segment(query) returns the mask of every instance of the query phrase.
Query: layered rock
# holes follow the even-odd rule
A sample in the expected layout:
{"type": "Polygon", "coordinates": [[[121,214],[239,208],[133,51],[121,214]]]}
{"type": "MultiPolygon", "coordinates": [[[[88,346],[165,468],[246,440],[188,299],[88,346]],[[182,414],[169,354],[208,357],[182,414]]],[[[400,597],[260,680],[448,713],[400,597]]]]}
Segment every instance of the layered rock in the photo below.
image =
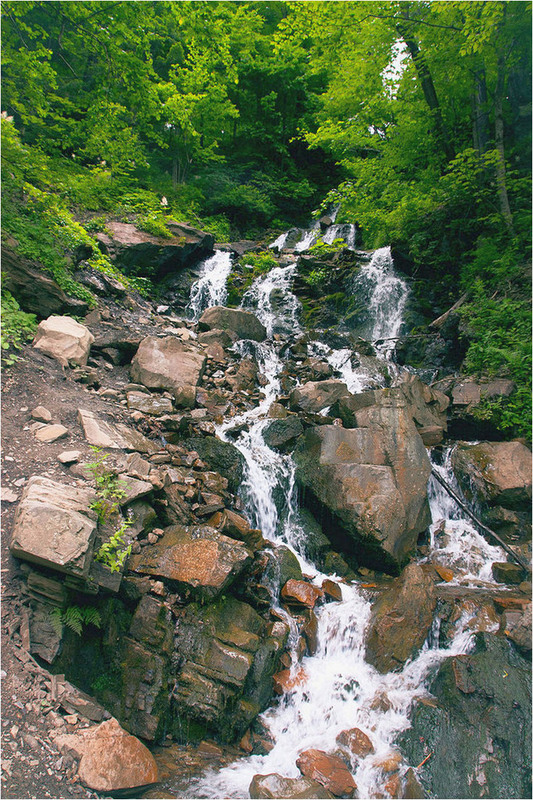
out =
{"type": "Polygon", "coordinates": [[[336,380],[325,380],[316,382],[308,382],[303,385],[298,387],[291,392],[290,401],[291,408],[313,413],[318,413],[324,409],[328,408],[341,398],[349,395],[346,385],[340,381],[336,380]]]}
{"type": "Polygon", "coordinates": [[[280,798],[283,800],[294,800],[302,798],[313,798],[322,799],[335,797],[335,796],[320,784],[306,777],[294,778],[287,778],[282,776],[277,773],[273,773],[265,775],[255,775],[250,785],[249,790],[250,798],[254,798],[258,800],[262,798],[280,798]]]}
{"type": "Polygon", "coordinates": [[[206,356],[196,346],[173,337],[157,337],[149,336],[142,341],[131,365],[131,376],[133,380],[151,389],[167,389],[172,393],[178,406],[191,408],[195,406],[196,390],[206,365],[206,356]]]}
{"type": "Polygon", "coordinates": [[[400,669],[407,660],[417,654],[424,642],[431,628],[436,601],[436,597],[433,583],[417,564],[409,564],[400,577],[395,579],[391,588],[385,591],[374,604],[367,634],[366,651],[366,659],[383,673],[400,669]]]}
{"type": "Polygon", "coordinates": [[[83,409],[78,409],[78,420],[82,426],[85,436],[90,445],[101,448],[105,448],[136,451],[142,453],[153,453],[159,448],[155,443],[135,429],[118,422],[111,423],[96,416],[93,412],[83,409]]]}
{"type": "Polygon", "coordinates": [[[296,763],[303,775],[321,784],[337,797],[354,797],[357,788],[356,784],[346,765],[340,758],[328,754],[323,751],[315,749],[310,749],[300,753],[296,763]]]}
{"type": "Polygon", "coordinates": [[[67,316],[57,316],[53,315],[39,323],[33,346],[42,352],[59,361],[62,366],[68,366],[69,362],[82,366],[86,365],[91,345],[94,341],[94,337],[87,327],[67,316]]]}
{"type": "Polygon", "coordinates": [[[477,444],[459,443],[452,453],[452,461],[454,470],[463,490],[471,498],[479,502],[500,506],[512,510],[530,510],[532,492],[531,467],[531,451],[523,444],[516,441],[511,442],[481,442],[477,444]]]}
{"type": "Polygon", "coordinates": [[[265,327],[254,314],[238,309],[233,309],[220,306],[216,306],[207,309],[200,318],[199,325],[200,330],[220,330],[229,331],[235,333],[239,339],[249,339],[260,342],[266,339],[267,333],[265,327]]]}

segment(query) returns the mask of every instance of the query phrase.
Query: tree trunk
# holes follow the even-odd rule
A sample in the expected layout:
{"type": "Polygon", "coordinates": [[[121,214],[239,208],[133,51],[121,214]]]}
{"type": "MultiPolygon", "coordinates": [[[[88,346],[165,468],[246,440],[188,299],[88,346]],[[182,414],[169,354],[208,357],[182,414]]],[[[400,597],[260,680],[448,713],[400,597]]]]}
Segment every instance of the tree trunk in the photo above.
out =
{"type": "Polygon", "coordinates": [[[481,67],[475,71],[474,75],[475,87],[473,97],[473,132],[474,146],[480,155],[486,152],[489,139],[489,118],[487,100],[487,93],[485,68],[481,67]]]}
{"type": "Polygon", "coordinates": [[[178,183],[178,160],[176,156],[174,156],[172,160],[172,184],[174,191],[177,187],[178,183]]]}
{"type": "Polygon", "coordinates": [[[437,136],[448,161],[452,160],[454,156],[454,152],[448,137],[436,91],[430,71],[424,56],[423,56],[413,35],[409,33],[407,27],[402,23],[398,23],[396,27],[398,33],[404,41],[412,59],[417,73],[426,102],[430,110],[437,136]]]}
{"type": "Polygon", "coordinates": [[[497,78],[494,100],[495,132],[495,147],[498,153],[498,160],[496,166],[496,180],[500,210],[508,231],[513,237],[515,236],[512,217],[507,190],[505,160],[504,137],[503,102],[505,87],[505,58],[503,54],[498,55],[497,78]]]}

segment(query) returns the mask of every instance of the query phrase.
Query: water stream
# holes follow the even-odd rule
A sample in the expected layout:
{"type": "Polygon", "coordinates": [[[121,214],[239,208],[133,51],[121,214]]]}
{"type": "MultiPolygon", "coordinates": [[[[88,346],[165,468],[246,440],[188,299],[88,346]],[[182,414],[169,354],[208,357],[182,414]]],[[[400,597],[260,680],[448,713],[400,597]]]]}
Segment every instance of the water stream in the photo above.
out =
{"type": "MultiPolygon", "coordinates": [[[[360,797],[376,797],[383,791],[384,775],[379,764],[388,755],[399,732],[409,726],[409,711],[414,699],[424,694],[427,680],[444,658],[467,651],[472,636],[466,615],[457,622],[453,640],[446,650],[438,647],[438,636],[429,637],[421,653],[399,672],[382,675],[365,661],[365,633],[371,609],[368,593],[357,585],[342,584],[342,602],[329,603],[317,609],[319,651],[301,661],[307,680],[282,697],[261,716],[276,743],[269,755],[244,757],[218,772],[209,772],[191,785],[186,797],[247,798],[249,784],[255,774],[278,773],[287,777],[299,777],[296,760],[300,752],[312,747],[332,753],[337,749],[336,738],[342,730],[358,727],[371,738],[376,751],[351,765],[360,797]]],[[[296,554],[305,573],[318,585],[327,577],[305,558],[305,533],[299,522],[292,457],[269,449],[261,434],[268,421],[268,409],[280,392],[279,375],[284,363],[280,353],[284,340],[296,338],[302,333],[298,320],[299,302],[290,290],[296,265],[277,268],[257,280],[243,299],[242,307],[254,312],[267,328],[268,338],[264,343],[239,342],[240,353],[253,353],[267,381],[260,406],[220,425],[217,434],[225,440],[229,429],[245,423],[247,429],[231,440],[244,456],[247,467],[242,493],[249,519],[273,544],[286,544],[296,554]]],[[[431,533],[431,560],[458,568],[458,583],[490,582],[491,561],[504,559],[500,550],[489,545],[464,519],[436,481],[430,481],[429,494],[433,518],[431,533]]],[[[402,313],[409,291],[405,282],[395,273],[388,247],[375,252],[358,274],[353,291],[361,292],[368,305],[367,338],[374,343],[379,339],[378,354],[387,360],[402,323],[402,313]]],[[[363,391],[373,380],[360,365],[353,367],[350,349],[336,349],[315,341],[311,352],[326,358],[341,374],[351,392],[363,391]]],[[[211,281],[220,287],[221,279],[215,269],[206,271],[201,289],[204,298],[216,298],[220,304],[221,290],[208,288],[211,281]]],[[[437,467],[449,476],[449,458],[437,467]]],[[[300,243],[311,241],[317,230],[313,227],[300,243]]],[[[218,269],[222,272],[227,264],[220,258],[218,269]]]]}

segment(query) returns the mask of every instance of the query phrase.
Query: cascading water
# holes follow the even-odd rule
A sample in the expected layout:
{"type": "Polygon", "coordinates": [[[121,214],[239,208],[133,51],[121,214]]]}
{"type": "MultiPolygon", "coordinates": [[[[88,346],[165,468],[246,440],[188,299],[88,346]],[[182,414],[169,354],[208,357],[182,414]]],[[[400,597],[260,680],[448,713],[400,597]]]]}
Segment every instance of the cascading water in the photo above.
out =
{"type": "MultiPolygon", "coordinates": [[[[383,675],[365,661],[365,633],[372,605],[359,585],[342,585],[342,602],[330,603],[317,610],[319,647],[315,655],[303,658],[301,665],[307,678],[261,716],[275,743],[269,755],[244,757],[218,772],[209,772],[191,784],[186,797],[246,798],[254,774],[278,773],[287,777],[299,777],[295,761],[302,750],[313,748],[332,752],[337,748],[336,737],[342,730],[357,727],[371,737],[376,751],[351,764],[360,797],[378,797],[383,790],[384,776],[380,764],[389,753],[397,734],[409,726],[409,710],[414,700],[425,693],[425,683],[444,658],[468,651],[472,633],[468,628],[469,617],[464,615],[456,624],[454,639],[446,649],[438,648],[438,637],[430,636],[418,656],[403,667],[402,671],[383,675]]],[[[257,407],[219,426],[218,435],[225,439],[230,428],[246,427],[233,442],[246,459],[247,473],[242,490],[249,519],[274,544],[284,543],[293,550],[305,571],[319,587],[326,576],[305,559],[304,531],[298,520],[293,458],[268,448],[261,435],[269,420],[266,413],[280,391],[279,374],[284,364],[280,354],[282,337],[296,337],[302,332],[297,319],[299,303],[290,290],[295,265],[275,269],[257,280],[243,299],[243,307],[254,311],[267,329],[269,339],[264,343],[240,342],[240,353],[253,352],[267,381],[262,402],[257,407]]],[[[388,247],[375,252],[356,283],[367,292],[369,301],[368,338],[387,339],[398,336],[408,289],[394,272],[388,247]]],[[[465,578],[486,579],[484,563],[501,557],[498,549],[473,539],[478,535],[452,510],[443,507],[443,497],[432,483],[430,494],[434,521],[432,539],[433,553],[453,558],[457,550],[466,551],[464,536],[468,527],[468,546],[484,547],[481,557],[467,564],[465,578]],[[451,518],[444,545],[438,543],[437,525],[442,517],[451,518]]],[[[350,350],[335,350],[317,342],[315,348],[316,355],[325,355],[341,372],[352,392],[364,390],[366,378],[362,369],[359,375],[349,363],[350,350]]],[[[386,356],[389,350],[383,347],[380,355],[386,356]]]]}
{"type": "Polygon", "coordinates": [[[213,255],[205,260],[201,266],[201,275],[191,288],[188,310],[192,320],[197,321],[205,309],[212,306],[224,305],[227,297],[226,283],[231,269],[232,255],[228,252],[217,250],[213,255]]]}

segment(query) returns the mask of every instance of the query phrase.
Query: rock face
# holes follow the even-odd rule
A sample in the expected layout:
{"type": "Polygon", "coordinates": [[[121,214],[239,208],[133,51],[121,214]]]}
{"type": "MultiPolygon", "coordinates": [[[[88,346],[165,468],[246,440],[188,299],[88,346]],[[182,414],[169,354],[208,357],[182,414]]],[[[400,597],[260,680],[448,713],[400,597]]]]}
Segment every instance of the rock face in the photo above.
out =
{"type": "Polygon", "coordinates": [[[475,444],[459,443],[452,456],[454,470],[465,493],[475,500],[513,510],[528,510],[531,505],[532,490],[531,469],[531,451],[520,442],[482,442],[475,444]]]}
{"type": "Polygon", "coordinates": [[[86,578],[90,568],[96,531],[96,515],[89,507],[95,496],[93,492],[64,485],[43,477],[35,476],[30,479],[23,492],[21,501],[16,513],[10,548],[13,556],[68,574],[86,578]]]}
{"type": "Polygon", "coordinates": [[[368,564],[394,572],[415,546],[418,534],[426,528],[430,521],[427,493],[427,482],[430,472],[429,460],[422,441],[404,408],[369,406],[361,417],[361,428],[348,429],[327,425],[309,429],[295,450],[298,483],[305,490],[304,501],[317,516],[324,515],[322,522],[327,535],[339,527],[356,543],[355,556],[366,560],[368,564]]]}
{"type": "Polygon", "coordinates": [[[296,763],[303,775],[321,784],[337,797],[354,797],[357,787],[354,780],[346,765],[340,758],[328,754],[320,750],[310,749],[301,753],[296,763]]]}
{"type": "Polygon", "coordinates": [[[252,554],[244,545],[221,534],[208,526],[194,526],[186,529],[176,525],[168,528],[157,544],[143,550],[141,554],[131,557],[130,568],[136,572],[169,580],[203,598],[211,600],[218,595],[251,563],[252,554]]]}
{"type": "Polygon", "coordinates": [[[317,782],[304,777],[298,778],[286,778],[276,773],[272,773],[267,775],[255,775],[249,787],[249,796],[258,800],[261,798],[281,798],[284,800],[293,800],[301,798],[331,798],[335,796],[317,782]]]}
{"type": "Polygon", "coordinates": [[[531,735],[530,720],[531,700],[529,664],[503,638],[489,633],[478,633],[474,650],[470,654],[446,658],[428,689],[438,702],[434,705],[418,703],[412,716],[412,727],[401,736],[400,744],[410,764],[418,764],[432,751],[432,756],[424,767],[424,783],[430,795],[438,797],[529,797],[531,793],[531,735]]]}
{"type": "Polygon", "coordinates": [[[278,665],[280,652],[288,636],[284,628],[282,639],[268,635],[267,624],[252,607],[230,596],[217,603],[203,608],[190,604],[176,626],[175,648],[181,665],[176,674],[175,702],[176,726],[186,718],[208,731],[213,730],[223,739],[231,738],[236,732],[242,734],[255,716],[266,706],[272,694],[272,676],[278,665]]]}
{"type": "Polygon", "coordinates": [[[308,382],[301,386],[294,389],[290,396],[290,402],[291,408],[314,413],[318,413],[322,410],[331,406],[342,397],[350,395],[346,386],[342,381],[335,380],[326,380],[315,382],[308,382]]]}
{"type": "Polygon", "coordinates": [[[33,346],[59,361],[63,366],[67,366],[71,362],[82,366],[86,365],[91,345],[94,341],[94,337],[88,328],[67,316],[57,316],[53,315],[42,321],[38,327],[33,346]]]}
{"type": "Polygon", "coordinates": [[[297,439],[303,432],[303,427],[298,417],[292,416],[285,419],[281,419],[275,420],[266,427],[263,432],[263,436],[264,440],[269,447],[285,452],[291,449],[294,445],[297,439]]]}
{"type": "Polygon", "coordinates": [[[112,792],[146,786],[158,782],[158,772],[156,762],[149,750],[137,739],[123,730],[115,719],[111,719],[81,734],[64,735],[56,739],[56,743],[64,753],[73,752],[76,756],[81,757],[78,774],[81,781],[90,788],[99,792],[112,792]]]}
{"type": "Polygon", "coordinates": [[[232,331],[237,335],[239,339],[249,339],[260,342],[266,339],[267,333],[265,327],[254,314],[237,309],[232,309],[220,306],[216,306],[207,309],[202,315],[199,321],[199,328],[202,330],[212,330],[212,329],[232,331]]]}
{"type": "Polygon", "coordinates": [[[426,638],[433,622],[433,613],[436,603],[434,584],[418,565],[410,564],[399,578],[395,579],[393,586],[382,594],[373,606],[366,647],[366,659],[382,673],[400,669],[408,658],[416,655],[426,638]]]}
{"type": "Polygon", "coordinates": [[[213,252],[214,239],[212,235],[186,225],[172,222],[167,224],[172,236],[168,238],[154,236],[138,229],[134,224],[111,222],[105,223],[109,233],[101,233],[97,235],[102,251],[110,256],[126,274],[150,274],[160,281],[165,275],[181,270],[213,252]]]}
{"type": "Polygon", "coordinates": [[[190,408],[194,407],[196,398],[196,388],[202,376],[206,362],[206,357],[197,347],[173,337],[158,338],[150,336],[145,338],[141,343],[131,365],[131,376],[133,380],[149,388],[158,389],[167,389],[172,392],[178,406],[190,408]]]}

